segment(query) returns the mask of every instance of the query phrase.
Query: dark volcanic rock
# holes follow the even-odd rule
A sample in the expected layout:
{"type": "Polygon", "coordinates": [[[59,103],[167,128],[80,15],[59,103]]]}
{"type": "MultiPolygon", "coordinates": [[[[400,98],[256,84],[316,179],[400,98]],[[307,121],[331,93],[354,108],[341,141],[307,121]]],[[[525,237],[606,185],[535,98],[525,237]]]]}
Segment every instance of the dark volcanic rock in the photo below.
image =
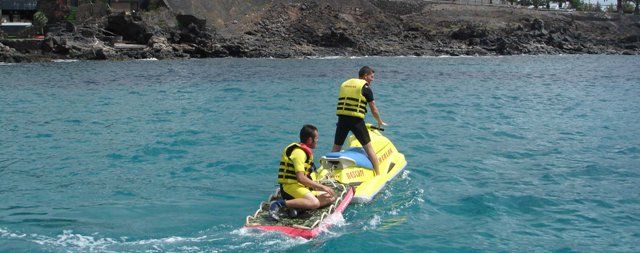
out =
{"type": "Polygon", "coordinates": [[[314,29],[310,27],[306,27],[301,31],[306,41],[307,42],[313,45],[324,47],[352,47],[356,45],[356,42],[347,34],[343,31],[338,31],[331,29],[328,31],[319,31],[314,29]]]}
{"type": "Polygon", "coordinates": [[[530,26],[531,30],[536,31],[541,31],[539,32],[545,31],[544,21],[541,20],[536,18],[532,21],[530,26]]]}
{"type": "Polygon", "coordinates": [[[631,35],[624,38],[620,41],[627,43],[636,43],[640,42],[640,34],[634,34],[636,35],[631,35]]]}
{"type": "Polygon", "coordinates": [[[377,7],[383,11],[395,15],[404,15],[416,13],[420,12],[423,8],[426,3],[423,1],[416,2],[404,1],[397,1],[379,0],[375,0],[371,2],[377,7]]]}
{"type": "Polygon", "coordinates": [[[320,38],[321,42],[317,44],[317,45],[329,47],[352,47],[356,45],[356,42],[351,38],[345,32],[341,31],[337,31],[332,29],[327,33],[322,34],[320,38]]]}
{"type": "Polygon", "coordinates": [[[451,38],[459,40],[466,40],[474,38],[483,38],[487,37],[488,33],[488,31],[484,28],[479,26],[471,25],[466,25],[455,31],[451,33],[451,38]]]}
{"type": "Polygon", "coordinates": [[[173,53],[173,48],[166,37],[157,36],[153,36],[149,39],[148,44],[148,46],[152,51],[156,53],[156,55],[161,55],[161,58],[169,58],[168,56],[173,53]]]}
{"type": "Polygon", "coordinates": [[[68,40],[73,40],[68,33],[66,34],[56,34],[58,35],[50,34],[45,39],[42,44],[42,50],[45,52],[51,52],[57,54],[61,54],[65,55],[69,53],[71,47],[67,43],[68,40]]]}
{"type": "Polygon", "coordinates": [[[189,25],[171,33],[171,40],[176,43],[193,43],[197,44],[204,45],[211,41],[214,36],[206,30],[201,30],[196,24],[192,23],[189,25]]]}
{"type": "Polygon", "coordinates": [[[200,30],[205,30],[206,28],[206,19],[201,19],[196,17],[192,15],[188,15],[180,14],[176,16],[176,19],[179,25],[179,27],[184,28],[189,26],[193,24],[200,30]]]}
{"type": "Polygon", "coordinates": [[[143,22],[141,17],[137,14],[132,15],[122,12],[107,17],[107,22],[105,28],[110,33],[119,35],[123,36],[123,40],[131,41],[140,44],[146,44],[153,35],[153,29],[148,25],[143,22]]]}
{"type": "Polygon", "coordinates": [[[489,55],[583,53],[640,54],[640,19],[631,15],[615,16],[605,13],[596,14],[531,10],[504,6],[485,6],[457,5],[410,0],[294,0],[250,1],[191,0],[199,2],[178,13],[192,13],[195,6],[202,7],[204,12],[216,9],[206,15],[212,23],[196,15],[175,15],[170,11],[127,14],[119,13],[72,23],[62,21],[49,25],[47,38],[41,43],[41,52],[10,49],[23,48],[4,45],[0,59],[11,61],[28,61],[37,59],[36,54],[59,58],[102,59],[113,60],[154,57],[158,59],[200,57],[274,57],[280,58],[337,55],[378,55],[382,56],[405,55],[489,55]]]}
{"type": "Polygon", "coordinates": [[[511,55],[518,54],[522,52],[521,44],[516,41],[514,41],[509,38],[498,38],[496,45],[495,51],[503,55],[511,55]]]}
{"type": "Polygon", "coordinates": [[[556,47],[560,49],[564,49],[564,41],[559,34],[550,34],[547,38],[546,44],[556,47]]]}
{"type": "Polygon", "coordinates": [[[16,50],[0,43],[0,62],[14,63],[15,62],[23,62],[27,60],[27,58],[16,50]]]}

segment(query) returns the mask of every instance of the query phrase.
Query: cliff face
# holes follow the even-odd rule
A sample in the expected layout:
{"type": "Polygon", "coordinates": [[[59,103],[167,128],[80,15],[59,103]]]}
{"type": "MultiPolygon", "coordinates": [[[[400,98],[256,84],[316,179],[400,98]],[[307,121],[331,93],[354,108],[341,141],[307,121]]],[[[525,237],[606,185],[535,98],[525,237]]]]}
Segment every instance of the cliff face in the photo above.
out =
{"type": "Polygon", "coordinates": [[[375,53],[386,48],[393,49],[400,44],[408,44],[412,47],[427,48],[447,41],[455,46],[467,45],[472,47],[478,44],[493,45],[497,37],[524,42],[519,36],[524,36],[528,39],[546,44],[545,39],[557,44],[557,39],[571,42],[570,38],[591,40],[596,44],[601,44],[606,40],[614,40],[640,35],[640,22],[637,16],[627,16],[622,18],[614,14],[547,11],[532,10],[505,5],[486,6],[443,4],[414,0],[249,0],[243,1],[221,0],[166,0],[176,12],[191,14],[208,20],[210,25],[223,35],[266,38],[299,45],[305,41],[311,46],[329,47],[333,45],[354,46],[371,49],[366,53],[375,53]],[[539,27],[533,27],[534,19],[539,27]]]}
{"type": "Polygon", "coordinates": [[[177,13],[192,15],[207,19],[211,25],[218,27],[222,27],[230,21],[240,18],[246,14],[255,12],[270,1],[258,0],[237,1],[231,0],[168,0],[166,2],[173,11],[177,13]]]}
{"type": "Polygon", "coordinates": [[[316,4],[324,6],[330,6],[335,9],[348,12],[356,9],[369,12],[377,9],[372,2],[389,2],[387,1],[349,0],[250,0],[239,1],[235,0],[165,0],[172,10],[177,13],[194,15],[209,20],[211,25],[219,29],[231,24],[231,23],[255,21],[255,18],[261,16],[266,11],[279,6],[291,4],[316,4]]]}
{"type": "Polygon", "coordinates": [[[269,56],[286,57],[310,55],[480,55],[497,54],[546,54],[569,53],[617,53],[638,54],[640,47],[638,39],[640,32],[640,19],[636,16],[621,16],[601,13],[589,13],[542,11],[506,6],[485,6],[440,4],[418,1],[359,0],[355,1],[310,1],[259,1],[260,7],[234,18],[235,22],[223,22],[218,31],[221,35],[234,41],[240,46],[242,54],[248,56],[269,56]]]}
{"type": "MultiPolygon", "coordinates": [[[[495,55],[530,54],[640,54],[640,20],[639,16],[596,13],[541,11],[509,6],[486,6],[446,4],[412,0],[250,0],[241,1],[221,0],[163,0],[172,10],[162,9],[151,12],[130,14],[114,13],[95,21],[72,24],[62,22],[57,24],[57,28],[50,27],[48,35],[42,45],[42,54],[57,58],[101,59],[219,57],[292,57],[350,55],[495,55]],[[121,45],[123,42],[140,44],[136,46],[121,45]]],[[[34,53],[16,48],[23,57],[7,50],[0,51],[15,61],[29,60],[34,53]]]]}

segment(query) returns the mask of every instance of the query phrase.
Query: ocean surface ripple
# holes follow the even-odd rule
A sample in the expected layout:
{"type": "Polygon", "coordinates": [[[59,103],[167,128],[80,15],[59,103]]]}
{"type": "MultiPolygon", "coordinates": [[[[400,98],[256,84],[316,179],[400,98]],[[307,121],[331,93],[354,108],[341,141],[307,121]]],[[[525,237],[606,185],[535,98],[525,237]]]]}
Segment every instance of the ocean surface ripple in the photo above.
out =
{"type": "Polygon", "coordinates": [[[638,56],[513,56],[509,57],[429,57],[298,59],[216,59],[179,61],[63,62],[43,64],[0,65],[0,244],[0,252],[352,252],[522,252],[636,252],[640,246],[640,76],[638,56]],[[281,148],[295,140],[301,124],[312,123],[321,129],[317,157],[330,150],[335,128],[335,96],[340,82],[354,75],[362,64],[376,68],[375,97],[384,119],[390,124],[385,133],[408,158],[407,170],[394,180],[370,203],[350,205],[336,225],[312,241],[243,229],[244,220],[273,190],[281,148]]]}

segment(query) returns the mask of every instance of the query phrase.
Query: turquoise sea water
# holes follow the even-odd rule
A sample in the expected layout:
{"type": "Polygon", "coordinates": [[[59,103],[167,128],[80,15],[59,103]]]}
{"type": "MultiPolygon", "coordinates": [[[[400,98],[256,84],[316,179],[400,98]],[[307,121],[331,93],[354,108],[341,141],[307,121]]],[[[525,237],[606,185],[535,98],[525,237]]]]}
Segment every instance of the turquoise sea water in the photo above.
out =
{"type": "Polygon", "coordinates": [[[0,252],[392,252],[636,252],[640,246],[640,73],[638,56],[514,56],[508,57],[303,59],[219,59],[176,61],[82,62],[0,66],[0,252]],[[315,240],[293,239],[277,234],[267,234],[241,229],[245,219],[275,188],[276,169],[281,149],[295,139],[303,123],[317,124],[321,132],[317,156],[330,151],[335,123],[334,109],[338,83],[351,76],[364,64],[377,69],[373,89],[384,120],[390,124],[385,132],[409,161],[406,171],[392,182],[370,203],[349,206],[338,224],[315,240]]]}

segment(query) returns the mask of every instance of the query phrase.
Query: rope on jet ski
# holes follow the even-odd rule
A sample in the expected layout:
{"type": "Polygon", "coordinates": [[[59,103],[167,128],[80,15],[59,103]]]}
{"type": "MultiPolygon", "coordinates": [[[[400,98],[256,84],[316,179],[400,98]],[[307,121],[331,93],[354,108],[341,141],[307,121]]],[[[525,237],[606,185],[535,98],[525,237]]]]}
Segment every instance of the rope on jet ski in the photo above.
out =
{"type": "Polygon", "coordinates": [[[254,221],[257,217],[260,211],[262,211],[262,207],[263,207],[265,203],[264,201],[260,203],[260,208],[257,209],[255,213],[251,216],[247,216],[246,219],[246,225],[258,225],[260,224],[252,223],[248,220],[253,219],[254,221]]]}
{"type": "MultiPolygon", "coordinates": [[[[268,202],[266,202],[262,201],[259,206],[259,207],[256,211],[252,216],[247,216],[245,225],[261,225],[258,223],[252,223],[249,221],[250,219],[254,220],[257,219],[258,216],[261,210],[262,212],[264,207],[266,203],[268,206],[268,202]]],[[[279,193],[280,189],[277,189],[276,192],[270,195],[269,194],[268,200],[271,201],[271,200],[276,198],[279,193]]]]}
{"type": "Polygon", "coordinates": [[[334,212],[336,208],[336,204],[340,202],[347,191],[347,188],[342,185],[337,185],[334,180],[326,180],[330,183],[331,183],[334,188],[341,188],[342,190],[340,194],[340,197],[337,198],[332,205],[331,204],[327,210],[328,211],[323,212],[319,219],[311,226],[311,229],[315,227],[327,217],[334,212]]]}
{"type": "Polygon", "coordinates": [[[309,230],[313,228],[302,225],[295,224],[291,226],[295,228],[305,229],[309,230]]]}

